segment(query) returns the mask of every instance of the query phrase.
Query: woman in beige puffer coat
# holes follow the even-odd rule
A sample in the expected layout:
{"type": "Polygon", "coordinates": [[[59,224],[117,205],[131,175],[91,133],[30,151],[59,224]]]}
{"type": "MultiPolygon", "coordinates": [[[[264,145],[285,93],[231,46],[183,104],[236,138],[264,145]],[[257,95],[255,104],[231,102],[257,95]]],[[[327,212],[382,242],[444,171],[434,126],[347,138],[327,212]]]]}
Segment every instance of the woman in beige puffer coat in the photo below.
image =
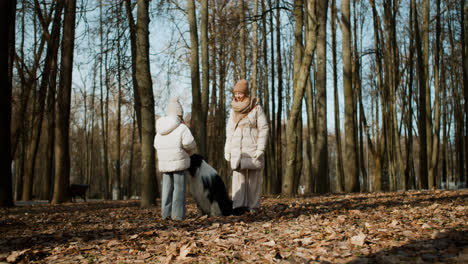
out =
{"type": "Polygon", "coordinates": [[[233,208],[245,207],[252,211],[254,211],[260,207],[260,202],[262,179],[262,171],[264,167],[264,156],[268,135],[268,126],[267,119],[261,107],[258,103],[257,98],[249,97],[248,81],[244,80],[240,80],[234,87],[234,97],[231,104],[232,108],[230,116],[227,124],[226,131],[225,158],[229,162],[233,171],[232,182],[232,190],[233,208]]]}

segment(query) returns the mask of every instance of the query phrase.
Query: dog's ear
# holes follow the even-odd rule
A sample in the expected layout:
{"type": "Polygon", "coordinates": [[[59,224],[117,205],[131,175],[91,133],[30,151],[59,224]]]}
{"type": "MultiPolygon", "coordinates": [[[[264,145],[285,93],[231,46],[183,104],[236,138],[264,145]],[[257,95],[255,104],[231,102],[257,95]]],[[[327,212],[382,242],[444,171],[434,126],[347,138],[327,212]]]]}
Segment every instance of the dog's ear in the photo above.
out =
{"type": "Polygon", "coordinates": [[[197,154],[194,154],[190,156],[190,164],[189,171],[192,176],[195,176],[196,170],[200,167],[203,160],[203,158],[201,155],[197,154]]]}
{"type": "Polygon", "coordinates": [[[196,167],[199,167],[201,163],[204,159],[201,155],[197,154],[193,154],[190,158],[191,164],[191,168],[192,166],[196,167]]]}

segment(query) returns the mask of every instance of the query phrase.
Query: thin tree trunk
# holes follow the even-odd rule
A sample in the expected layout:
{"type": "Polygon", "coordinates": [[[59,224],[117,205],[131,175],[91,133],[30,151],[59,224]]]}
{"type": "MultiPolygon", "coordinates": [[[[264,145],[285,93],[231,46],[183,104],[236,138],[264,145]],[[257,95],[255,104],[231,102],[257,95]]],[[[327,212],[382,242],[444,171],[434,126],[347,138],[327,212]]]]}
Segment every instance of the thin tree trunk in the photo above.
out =
{"type": "MultiPolygon", "coordinates": [[[[104,55],[103,24],[103,16],[102,11],[103,13],[102,1],[99,2],[100,16],[100,75],[99,73],[100,79],[100,97],[101,119],[101,132],[103,148],[104,178],[105,182],[104,187],[104,195],[105,199],[109,199],[111,191],[109,188],[109,181],[108,160],[107,134],[107,124],[105,120],[104,101],[103,96],[104,98],[103,87],[103,61],[107,59],[106,55],[103,60],[104,55]]],[[[104,70],[106,70],[106,77],[105,84],[107,88],[107,71],[104,65],[104,70]]]]}
{"type": "MultiPolygon", "coordinates": [[[[57,56],[61,23],[61,17],[63,2],[61,2],[56,5],[54,20],[51,33],[48,37],[48,43],[47,52],[42,75],[42,78],[39,90],[39,95],[37,109],[33,107],[34,114],[32,126],[31,140],[27,149],[23,186],[22,199],[26,201],[31,199],[32,197],[35,167],[36,157],[39,147],[42,129],[42,123],[44,116],[45,103],[47,92],[47,88],[49,85],[50,77],[55,78],[55,76],[51,76],[55,61],[54,57],[57,56]]],[[[40,9],[39,4],[36,0],[36,12],[41,15],[42,11],[40,9]]],[[[47,24],[43,21],[44,30],[47,31],[47,24]]]]}
{"type": "Polygon", "coordinates": [[[240,62],[241,67],[241,71],[240,76],[241,79],[246,79],[246,42],[246,33],[245,12],[245,5],[244,0],[240,0],[239,6],[239,10],[240,30],[240,37],[239,42],[240,40],[240,47],[239,45],[240,50],[241,64],[240,62]]]}
{"type": "Polygon", "coordinates": [[[73,67],[73,57],[75,33],[76,0],[64,0],[64,14],[63,33],[61,57],[60,80],[57,101],[55,139],[55,171],[54,194],[52,204],[58,204],[66,201],[70,199],[68,191],[70,171],[69,135],[71,96],[72,73],[73,67]]]}
{"type": "Polygon", "coordinates": [[[252,27],[253,34],[253,38],[252,63],[252,68],[251,89],[251,93],[252,97],[256,97],[257,95],[257,77],[258,65],[257,67],[258,61],[258,27],[257,23],[258,9],[258,0],[254,0],[254,19],[252,27]]]}
{"type": "Polygon", "coordinates": [[[128,199],[132,199],[134,181],[133,183],[133,168],[134,156],[135,136],[135,128],[136,114],[134,110],[134,113],[132,117],[133,118],[132,133],[131,140],[130,155],[129,159],[128,176],[127,191],[127,195],[128,199]]]}
{"type": "Polygon", "coordinates": [[[429,72],[429,57],[430,53],[429,46],[429,33],[430,13],[429,0],[423,0],[423,25],[422,40],[423,56],[424,78],[425,103],[426,111],[425,109],[426,128],[427,160],[426,164],[427,168],[427,176],[428,188],[432,189],[434,185],[434,181],[433,174],[431,174],[431,159],[433,150],[432,139],[433,135],[432,134],[432,119],[431,98],[431,94],[429,72]]]}
{"type": "Polygon", "coordinates": [[[319,28],[318,26],[317,47],[317,64],[316,87],[317,91],[316,100],[317,126],[317,139],[315,147],[314,160],[317,165],[317,171],[313,173],[316,177],[317,181],[316,191],[323,194],[329,192],[328,165],[328,144],[327,121],[326,81],[326,65],[327,61],[326,56],[326,24],[327,18],[328,0],[318,0],[318,10],[320,10],[318,20],[319,28]]]}
{"type": "MultiPolygon", "coordinates": [[[[460,35],[462,58],[463,90],[464,94],[464,104],[465,122],[464,120],[465,134],[464,142],[465,150],[465,168],[468,169],[468,131],[467,127],[468,121],[468,69],[467,54],[468,50],[467,46],[468,42],[468,33],[467,35],[468,28],[468,24],[465,20],[465,16],[468,11],[468,4],[464,1],[460,1],[460,31],[461,37],[460,35]]],[[[465,178],[465,187],[468,188],[468,175],[465,178]]]]}
{"type": "Polygon", "coordinates": [[[336,150],[336,180],[337,192],[344,192],[344,175],[343,160],[341,143],[340,122],[339,104],[338,89],[337,64],[337,49],[336,32],[337,10],[335,0],[331,0],[331,30],[332,52],[333,78],[334,96],[334,114],[335,128],[336,150]]]}
{"type": "Polygon", "coordinates": [[[122,6],[118,5],[116,13],[117,13],[117,35],[118,39],[117,44],[117,84],[118,88],[117,99],[117,123],[115,129],[115,145],[113,161],[114,177],[113,184],[113,188],[117,191],[114,198],[120,200],[122,199],[121,180],[121,161],[120,157],[121,145],[121,92],[122,94],[121,88],[122,84],[121,75],[121,54],[120,47],[121,43],[120,34],[120,29],[121,7],[122,6]]]}
{"type": "MultiPolygon", "coordinates": [[[[272,116],[272,112],[270,110],[269,93],[268,58],[267,48],[268,44],[266,29],[267,31],[266,8],[265,0],[261,0],[262,14],[262,32],[263,68],[264,70],[263,89],[265,113],[269,122],[270,127],[269,132],[269,138],[273,139],[274,132],[273,130],[274,124],[272,116]]],[[[278,193],[278,186],[280,186],[280,179],[277,178],[276,170],[277,166],[275,156],[275,148],[274,144],[268,144],[266,151],[266,161],[264,174],[266,186],[267,193],[271,194],[274,193],[278,193]]]]}
{"type": "Polygon", "coordinates": [[[0,92],[0,124],[3,124],[0,130],[0,135],[2,139],[0,146],[2,153],[0,156],[0,207],[9,207],[14,205],[13,200],[12,177],[12,173],[11,136],[12,92],[13,57],[15,33],[16,0],[11,1],[2,1],[0,4],[0,9],[2,13],[1,23],[2,24],[0,34],[7,37],[2,41],[0,55],[2,66],[2,88],[0,92]]]}
{"type": "MultiPolygon", "coordinates": [[[[90,152],[88,156],[89,156],[89,163],[88,161],[89,167],[88,177],[86,180],[86,184],[92,186],[92,179],[94,179],[94,161],[95,163],[94,156],[94,138],[95,114],[96,110],[95,105],[95,96],[96,96],[95,92],[96,90],[97,62],[95,62],[93,69],[94,69],[93,78],[92,94],[91,103],[91,131],[89,147],[90,152]]],[[[91,187],[88,193],[87,192],[88,196],[89,196],[91,192],[91,187]]]]}
{"type": "Polygon", "coordinates": [[[350,5],[349,0],[342,0],[341,4],[342,14],[341,22],[343,58],[343,85],[345,105],[345,152],[344,167],[348,174],[345,178],[345,192],[355,192],[359,191],[359,183],[357,147],[355,142],[356,134],[354,121],[356,113],[354,111],[351,64],[351,51],[350,20],[350,5]]]}
{"type": "MultiPolygon", "coordinates": [[[[282,99],[283,73],[281,53],[281,35],[280,26],[281,28],[280,20],[281,22],[280,15],[279,0],[276,0],[276,40],[277,38],[276,44],[278,76],[278,80],[277,95],[278,105],[276,119],[276,133],[274,133],[276,146],[276,164],[282,164],[282,137],[281,133],[282,129],[282,99]]],[[[302,153],[302,136],[299,140],[300,146],[295,150],[299,153],[302,153]]],[[[276,172],[277,174],[276,178],[279,179],[281,178],[282,170],[278,169],[276,172]]],[[[302,123],[301,126],[298,126],[298,135],[301,134],[302,135],[302,123]]],[[[298,162],[298,165],[296,169],[297,172],[300,172],[301,162],[298,162]]],[[[301,173],[296,173],[296,183],[297,183],[301,173]]],[[[274,107],[274,94],[272,98],[273,102],[274,107]]],[[[274,68],[274,66],[271,67],[274,68]]],[[[297,188],[294,189],[297,190],[297,188]]]]}
{"type": "MultiPolygon", "coordinates": [[[[434,63],[433,67],[434,83],[434,122],[433,126],[434,130],[434,134],[431,136],[432,140],[431,144],[432,146],[431,152],[431,156],[428,156],[429,169],[428,172],[429,183],[432,182],[432,186],[429,187],[432,188],[432,187],[439,188],[435,181],[438,177],[439,146],[440,119],[440,94],[439,67],[440,57],[439,59],[440,51],[440,0],[436,0],[437,9],[436,26],[435,46],[434,63]]],[[[432,127],[430,133],[433,134],[432,127]]]]}
{"type": "Polygon", "coordinates": [[[307,131],[308,129],[307,137],[307,141],[306,148],[308,160],[308,170],[304,174],[305,177],[304,182],[305,187],[303,192],[306,194],[310,194],[315,192],[315,186],[316,188],[314,171],[313,167],[315,166],[313,159],[314,157],[313,152],[316,140],[316,133],[314,123],[313,100],[312,82],[310,76],[309,76],[306,88],[306,100],[307,122],[307,131]]]}
{"type": "Polygon", "coordinates": [[[197,143],[197,146],[201,154],[204,155],[205,151],[203,150],[205,149],[204,138],[206,138],[206,123],[202,123],[202,118],[201,97],[200,85],[199,62],[199,55],[198,51],[199,47],[198,42],[198,37],[196,17],[194,0],[188,0],[187,5],[188,18],[190,31],[190,71],[191,75],[192,97],[192,110],[191,123],[192,132],[197,143]],[[203,127],[205,127],[205,134],[202,134],[203,127]]]}
{"type": "Polygon", "coordinates": [[[208,112],[209,90],[209,68],[208,37],[208,0],[201,0],[201,22],[200,26],[201,36],[200,42],[202,59],[201,57],[202,67],[202,79],[201,102],[201,116],[199,128],[200,132],[200,136],[201,141],[197,142],[201,146],[197,147],[202,155],[207,156],[207,122],[208,112]]]}
{"type": "MultiPolygon", "coordinates": [[[[306,30],[306,44],[304,54],[294,87],[293,103],[289,115],[286,128],[286,166],[282,181],[282,194],[287,195],[292,195],[294,192],[293,187],[294,174],[297,162],[296,144],[297,137],[296,133],[300,109],[301,111],[302,100],[309,75],[309,71],[316,45],[317,26],[313,18],[316,18],[315,3],[308,3],[308,26],[306,30]]],[[[299,56],[299,54],[295,54],[295,56],[299,56]]]]}
{"type": "MultiPolygon", "coordinates": [[[[47,147],[46,162],[46,166],[44,178],[42,184],[41,199],[50,201],[52,199],[51,194],[51,187],[54,171],[54,153],[55,131],[55,107],[56,85],[56,79],[58,68],[57,54],[56,52],[52,59],[51,64],[51,71],[49,83],[49,89],[47,101],[47,124],[48,130],[46,146],[47,147]]],[[[57,46],[60,36],[56,36],[57,38],[57,46]]]]}
{"type": "Polygon", "coordinates": [[[127,18],[129,26],[129,31],[131,48],[132,66],[131,64],[132,70],[132,80],[133,88],[134,104],[134,108],[136,113],[136,117],[138,125],[138,129],[140,141],[141,141],[142,134],[141,105],[141,101],[136,72],[136,58],[137,48],[136,38],[137,30],[134,19],[131,4],[131,0],[124,0],[126,9],[127,18]]]}
{"type": "Polygon", "coordinates": [[[419,135],[420,157],[420,166],[419,179],[421,188],[426,189],[428,188],[428,182],[427,159],[428,155],[426,145],[427,147],[426,126],[426,93],[425,74],[423,60],[423,55],[420,35],[418,17],[418,13],[416,8],[416,4],[415,0],[411,0],[411,4],[414,11],[413,15],[414,19],[413,23],[416,49],[417,53],[417,68],[419,84],[419,96],[418,125],[419,135]]]}
{"type": "Polygon", "coordinates": [[[155,198],[159,196],[158,187],[156,182],[155,151],[153,144],[155,133],[154,98],[150,71],[149,50],[149,25],[148,2],[145,0],[137,0],[137,14],[136,49],[136,74],[141,101],[142,133],[141,147],[142,177],[143,178],[141,207],[148,207],[155,204],[155,198]]]}
{"type": "MultiPolygon", "coordinates": [[[[270,32],[270,50],[271,88],[269,92],[269,96],[271,104],[271,121],[271,139],[277,139],[276,134],[276,126],[279,124],[276,124],[275,119],[276,108],[275,105],[275,79],[276,77],[274,64],[275,66],[274,39],[274,32],[275,32],[273,20],[274,15],[272,11],[269,16],[270,32]]],[[[274,170],[274,174],[275,181],[273,193],[276,194],[281,192],[280,178],[282,174],[281,163],[277,156],[278,151],[275,144],[270,144],[272,145],[273,157],[274,158],[272,162],[275,166],[274,170]]],[[[269,9],[273,11],[273,0],[268,0],[269,9]]],[[[267,104],[268,100],[264,102],[267,104]]]]}

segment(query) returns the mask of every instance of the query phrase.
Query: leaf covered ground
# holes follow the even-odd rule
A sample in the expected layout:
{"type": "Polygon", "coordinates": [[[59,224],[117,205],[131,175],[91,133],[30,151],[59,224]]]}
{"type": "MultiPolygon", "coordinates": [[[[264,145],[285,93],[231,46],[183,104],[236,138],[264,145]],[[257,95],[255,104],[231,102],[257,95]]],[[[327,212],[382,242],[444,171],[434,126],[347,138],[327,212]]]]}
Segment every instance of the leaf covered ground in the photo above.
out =
{"type": "Polygon", "coordinates": [[[49,263],[273,263],[468,263],[468,190],[453,191],[435,191],[328,195],[290,198],[263,197],[261,210],[253,214],[224,217],[197,217],[195,203],[189,197],[187,208],[187,219],[183,221],[161,221],[159,206],[141,209],[138,201],[97,201],[69,203],[56,206],[45,204],[32,204],[0,209],[0,262],[49,263]]]}

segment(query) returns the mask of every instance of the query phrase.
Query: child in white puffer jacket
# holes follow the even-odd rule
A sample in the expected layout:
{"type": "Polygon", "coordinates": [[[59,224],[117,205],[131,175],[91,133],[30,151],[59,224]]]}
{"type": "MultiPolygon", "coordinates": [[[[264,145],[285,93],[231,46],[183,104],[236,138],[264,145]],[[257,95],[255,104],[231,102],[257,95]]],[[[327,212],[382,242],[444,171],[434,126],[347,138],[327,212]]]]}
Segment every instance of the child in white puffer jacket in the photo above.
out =
{"type": "Polygon", "coordinates": [[[162,194],[161,210],[163,219],[170,217],[175,220],[181,220],[185,219],[186,209],[186,171],[190,165],[190,155],[196,150],[196,143],[190,129],[183,123],[183,109],[177,98],[173,97],[170,101],[167,111],[167,116],[159,118],[156,123],[156,135],[154,141],[154,146],[157,152],[159,171],[163,173],[162,194]]]}

